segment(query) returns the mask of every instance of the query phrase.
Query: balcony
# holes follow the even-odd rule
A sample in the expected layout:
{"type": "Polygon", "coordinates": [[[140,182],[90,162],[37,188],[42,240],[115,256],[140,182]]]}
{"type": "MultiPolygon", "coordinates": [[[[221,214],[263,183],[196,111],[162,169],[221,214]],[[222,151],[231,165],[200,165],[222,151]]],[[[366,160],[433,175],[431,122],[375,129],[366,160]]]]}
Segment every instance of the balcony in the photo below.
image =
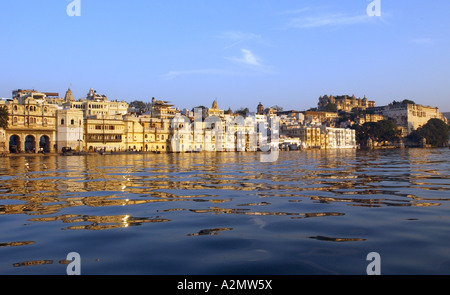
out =
{"type": "Polygon", "coordinates": [[[120,135],[93,135],[91,134],[87,136],[87,142],[102,143],[118,143],[122,142],[122,136],[120,135]]]}

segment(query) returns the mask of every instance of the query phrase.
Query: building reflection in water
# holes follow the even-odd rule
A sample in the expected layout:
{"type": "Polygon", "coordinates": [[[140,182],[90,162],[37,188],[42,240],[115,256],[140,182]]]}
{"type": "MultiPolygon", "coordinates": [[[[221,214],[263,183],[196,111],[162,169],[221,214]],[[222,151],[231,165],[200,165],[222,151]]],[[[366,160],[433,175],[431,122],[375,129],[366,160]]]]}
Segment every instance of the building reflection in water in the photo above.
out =
{"type": "Polygon", "coordinates": [[[234,229],[232,228],[213,228],[211,229],[206,229],[200,230],[200,231],[196,233],[188,234],[188,236],[194,236],[211,235],[218,235],[218,232],[225,231],[230,231],[234,229]]]}
{"type": "MultiPolygon", "coordinates": [[[[288,216],[294,219],[314,217],[343,216],[344,212],[318,212],[274,211],[270,200],[286,198],[288,203],[307,201],[313,203],[345,203],[350,206],[378,207],[383,206],[439,206],[446,198],[419,197],[409,192],[403,193],[401,188],[412,187],[422,190],[446,190],[445,184],[430,182],[430,175],[434,175],[431,156],[424,149],[419,155],[409,150],[402,151],[404,159],[389,166],[389,173],[385,172],[387,165],[380,157],[379,153],[350,150],[313,150],[297,152],[281,152],[279,160],[274,163],[260,163],[258,153],[208,153],[144,155],[94,155],[78,157],[44,156],[14,156],[5,158],[0,165],[0,215],[25,214],[33,217],[28,220],[35,222],[61,221],[65,223],[89,223],[81,225],[73,225],[63,229],[79,229],[96,230],[120,228],[148,223],[169,222],[168,218],[140,218],[127,215],[107,216],[85,216],[83,207],[148,206],[158,203],[184,202],[182,206],[171,206],[177,208],[155,208],[154,212],[167,213],[178,210],[195,213],[252,215],[259,216],[288,216]],[[255,201],[251,202],[242,199],[237,204],[232,196],[238,192],[255,201]],[[77,208],[81,214],[70,215],[64,214],[65,208],[77,208]],[[218,206],[192,206],[193,202],[213,203],[218,206]],[[267,210],[255,210],[263,205],[267,210]]],[[[438,172],[440,177],[449,177],[438,172]]]]}

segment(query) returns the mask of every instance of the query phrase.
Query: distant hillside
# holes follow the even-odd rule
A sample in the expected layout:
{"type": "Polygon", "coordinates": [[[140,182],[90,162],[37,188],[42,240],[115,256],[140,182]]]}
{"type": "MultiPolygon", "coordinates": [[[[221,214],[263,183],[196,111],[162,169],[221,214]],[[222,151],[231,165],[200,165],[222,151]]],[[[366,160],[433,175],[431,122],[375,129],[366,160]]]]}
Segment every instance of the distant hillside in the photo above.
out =
{"type": "Polygon", "coordinates": [[[450,120],[450,112],[443,112],[443,114],[442,112],[443,116],[450,120]]]}

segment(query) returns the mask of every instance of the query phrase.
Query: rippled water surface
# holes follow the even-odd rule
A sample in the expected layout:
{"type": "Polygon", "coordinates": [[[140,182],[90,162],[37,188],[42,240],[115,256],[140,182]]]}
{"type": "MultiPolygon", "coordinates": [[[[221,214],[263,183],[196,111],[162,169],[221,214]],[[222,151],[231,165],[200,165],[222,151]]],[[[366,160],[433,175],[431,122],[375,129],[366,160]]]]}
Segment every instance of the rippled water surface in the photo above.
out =
{"type": "Polygon", "coordinates": [[[378,252],[381,256],[381,274],[450,274],[450,149],[398,149],[369,151],[304,151],[282,152],[276,163],[260,163],[258,153],[150,154],[116,155],[13,157],[0,159],[0,274],[66,274],[68,252],[78,252],[81,256],[81,274],[366,274],[368,252],[378,252]]]}

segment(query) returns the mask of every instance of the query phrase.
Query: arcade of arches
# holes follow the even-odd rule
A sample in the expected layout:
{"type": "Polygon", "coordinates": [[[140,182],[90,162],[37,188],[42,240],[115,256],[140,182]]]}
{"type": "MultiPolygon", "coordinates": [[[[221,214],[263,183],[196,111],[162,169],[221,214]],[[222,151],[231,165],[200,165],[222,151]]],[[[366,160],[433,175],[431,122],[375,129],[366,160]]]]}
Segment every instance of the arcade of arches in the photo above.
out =
{"type": "Polygon", "coordinates": [[[54,141],[52,141],[53,135],[51,132],[47,134],[29,132],[21,133],[16,132],[13,134],[9,134],[7,131],[6,138],[9,144],[8,148],[10,153],[19,153],[23,152],[30,153],[37,153],[41,152],[48,153],[55,151],[54,141]]]}

